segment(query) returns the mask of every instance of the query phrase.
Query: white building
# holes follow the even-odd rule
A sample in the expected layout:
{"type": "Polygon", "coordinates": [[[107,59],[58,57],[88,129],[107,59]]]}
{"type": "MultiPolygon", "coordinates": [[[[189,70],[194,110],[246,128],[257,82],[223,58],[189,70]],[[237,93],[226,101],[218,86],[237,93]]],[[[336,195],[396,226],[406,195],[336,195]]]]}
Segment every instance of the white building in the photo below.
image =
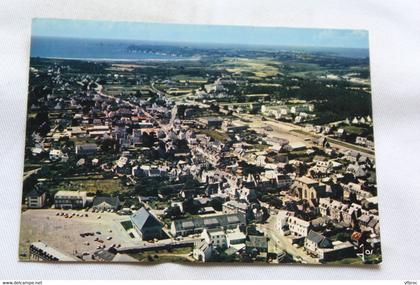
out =
{"type": "Polygon", "coordinates": [[[302,219],[298,218],[299,217],[290,216],[288,219],[288,223],[291,234],[298,236],[306,237],[308,235],[311,225],[311,223],[302,219]]]}
{"type": "Polygon", "coordinates": [[[69,209],[82,208],[86,205],[87,197],[87,192],[73,191],[58,191],[54,196],[54,200],[55,208],[64,208],[69,209]]]}
{"type": "Polygon", "coordinates": [[[207,229],[205,228],[202,233],[201,236],[207,243],[211,245],[215,248],[226,248],[227,246],[227,241],[225,232],[220,228],[211,229],[207,229]]]}

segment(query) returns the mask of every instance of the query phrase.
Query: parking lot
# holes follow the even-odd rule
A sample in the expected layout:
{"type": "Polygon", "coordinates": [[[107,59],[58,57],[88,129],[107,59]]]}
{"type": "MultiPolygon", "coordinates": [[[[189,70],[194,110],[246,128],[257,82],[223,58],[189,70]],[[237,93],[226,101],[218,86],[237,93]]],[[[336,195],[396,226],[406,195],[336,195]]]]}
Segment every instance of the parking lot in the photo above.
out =
{"type": "Polygon", "coordinates": [[[29,210],[22,213],[21,220],[20,254],[28,251],[29,243],[36,241],[42,241],[51,246],[63,252],[73,255],[84,255],[84,260],[91,261],[91,254],[102,247],[107,249],[113,245],[123,247],[140,245],[144,243],[137,238],[131,238],[128,233],[120,223],[129,219],[129,216],[123,216],[113,213],[106,212],[98,213],[87,212],[83,210],[78,211],[72,210],[64,210],[43,209],[39,210],[29,210]],[[82,235],[85,233],[90,233],[82,238],[82,235]]]}

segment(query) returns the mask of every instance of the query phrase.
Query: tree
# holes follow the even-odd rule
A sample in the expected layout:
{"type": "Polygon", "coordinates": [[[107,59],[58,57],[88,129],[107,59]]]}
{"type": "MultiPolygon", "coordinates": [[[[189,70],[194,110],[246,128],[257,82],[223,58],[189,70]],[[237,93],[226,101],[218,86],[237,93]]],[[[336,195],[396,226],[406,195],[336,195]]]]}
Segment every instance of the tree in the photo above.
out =
{"type": "Polygon", "coordinates": [[[217,197],[213,198],[210,202],[211,207],[212,207],[217,211],[222,211],[223,205],[223,199],[220,197],[217,197]]]}
{"type": "Polygon", "coordinates": [[[170,218],[172,219],[180,217],[182,214],[180,209],[179,206],[172,206],[174,207],[169,207],[165,210],[164,214],[166,218],[170,218]]]}

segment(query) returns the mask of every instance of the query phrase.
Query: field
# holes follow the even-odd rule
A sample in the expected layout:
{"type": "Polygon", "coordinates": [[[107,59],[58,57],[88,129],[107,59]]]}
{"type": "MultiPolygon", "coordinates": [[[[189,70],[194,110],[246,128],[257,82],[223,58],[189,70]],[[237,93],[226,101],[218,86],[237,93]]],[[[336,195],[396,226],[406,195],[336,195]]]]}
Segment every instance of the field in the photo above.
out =
{"type": "Polygon", "coordinates": [[[193,261],[190,255],[192,251],[192,247],[183,247],[181,248],[177,248],[169,250],[156,250],[146,251],[138,253],[130,254],[133,257],[141,261],[148,262],[188,262],[193,261]]]}
{"type": "Polygon", "coordinates": [[[365,131],[366,133],[366,128],[359,127],[355,126],[346,126],[342,128],[348,133],[358,135],[362,135],[365,131]]]}
{"type": "Polygon", "coordinates": [[[203,130],[200,132],[209,136],[215,140],[220,140],[218,141],[224,142],[228,139],[228,135],[225,133],[219,132],[215,130],[203,130]]]}
{"type": "Polygon", "coordinates": [[[125,186],[121,183],[120,179],[106,179],[101,176],[85,176],[81,177],[70,177],[64,178],[64,180],[55,186],[51,187],[52,192],[63,190],[81,191],[85,191],[89,193],[95,193],[99,190],[106,194],[110,194],[118,192],[125,192],[130,190],[130,187],[125,186]]]}
{"type": "Polygon", "coordinates": [[[280,74],[279,68],[274,66],[279,63],[277,62],[263,58],[247,59],[249,58],[226,58],[224,62],[215,66],[225,68],[228,72],[235,73],[253,73],[257,77],[268,77],[275,76],[280,74]]]}

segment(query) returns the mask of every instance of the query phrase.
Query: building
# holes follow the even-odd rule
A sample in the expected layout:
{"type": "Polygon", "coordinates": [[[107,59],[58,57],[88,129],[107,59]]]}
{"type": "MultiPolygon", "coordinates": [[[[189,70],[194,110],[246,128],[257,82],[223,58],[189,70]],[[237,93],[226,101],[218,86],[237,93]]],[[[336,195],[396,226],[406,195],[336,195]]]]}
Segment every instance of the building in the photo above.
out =
{"type": "Polygon", "coordinates": [[[131,214],[130,219],[134,227],[140,236],[141,240],[152,240],[156,238],[158,239],[163,238],[164,234],[162,230],[162,225],[156,217],[152,215],[149,211],[143,207],[132,215],[131,214]]]}
{"type": "Polygon", "coordinates": [[[200,122],[206,127],[209,128],[220,128],[222,126],[223,120],[218,118],[212,117],[207,117],[205,118],[200,118],[199,121],[200,122]]]}
{"type": "Polygon", "coordinates": [[[295,192],[299,199],[314,200],[319,200],[319,198],[324,197],[326,193],[326,186],[318,182],[317,181],[305,176],[301,177],[298,177],[295,181],[292,187],[294,192],[295,192]]]}
{"type": "Polygon", "coordinates": [[[201,236],[207,243],[211,245],[215,248],[218,248],[223,249],[227,247],[227,242],[226,235],[223,229],[219,228],[207,229],[205,228],[202,233],[201,236]]]}
{"type": "Polygon", "coordinates": [[[246,226],[246,219],[245,215],[238,213],[234,214],[228,214],[213,216],[176,220],[172,222],[170,231],[173,236],[188,236],[186,235],[201,233],[204,229],[223,228],[224,230],[237,228],[239,226],[246,226]]]}
{"type": "Polygon", "coordinates": [[[78,155],[91,155],[96,154],[97,150],[97,145],[95,144],[77,144],[75,148],[75,153],[78,155]]]}
{"type": "Polygon", "coordinates": [[[87,194],[86,192],[74,191],[58,191],[54,196],[54,202],[55,208],[62,209],[78,209],[83,208],[86,204],[87,198],[87,194]]]}
{"type": "Polygon", "coordinates": [[[38,184],[34,186],[34,188],[26,195],[26,199],[27,207],[30,208],[43,208],[45,204],[46,198],[46,190],[40,185],[38,184]]]}
{"type": "Polygon", "coordinates": [[[50,150],[49,154],[49,158],[51,161],[55,161],[60,160],[63,156],[63,154],[61,150],[57,149],[53,149],[51,150],[50,150]]]}
{"type": "Polygon", "coordinates": [[[119,208],[120,204],[119,198],[117,197],[95,197],[93,201],[93,208],[99,210],[116,210],[119,208]]]}
{"type": "Polygon", "coordinates": [[[267,237],[263,236],[261,236],[249,235],[248,238],[245,243],[246,247],[245,251],[249,254],[254,254],[254,255],[262,253],[266,253],[268,250],[268,242],[267,237]]]}
{"type": "Polygon", "coordinates": [[[283,235],[288,235],[291,233],[289,229],[289,225],[288,220],[289,222],[289,217],[295,215],[293,214],[295,213],[284,210],[279,210],[277,216],[277,230],[283,235]]]}
{"type": "Polygon", "coordinates": [[[34,260],[40,261],[59,262],[74,262],[79,261],[79,260],[66,254],[61,252],[54,248],[42,242],[32,242],[29,249],[30,251],[30,258],[34,260]]]}
{"type": "Polygon", "coordinates": [[[194,243],[193,256],[194,259],[202,262],[206,262],[210,260],[212,255],[212,246],[203,239],[199,241],[194,243]]]}
{"type": "Polygon", "coordinates": [[[319,249],[324,248],[333,248],[332,241],[327,238],[321,234],[316,232],[312,230],[311,229],[305,239],[304,246],[305,250],[310,254],[316,256],[318,255],[319,249]]]}
{"type": "Polygon", "coordinates": [[[240,248],[244,246],[245,246],[246,236],[245,234],[237,230],[237,231],[230,232],[226,234],[226,239],[228,248],[229,247],[236,247],[240,248]]]}
{"type": "Polygon", "coordinates": [[[295,236],[301,237],[305,237],[308,235],[311,225],[312,224],[308,221],[306,221],[297,217],[291,216],[288,219],[288,223],[290,232],[295,236]]]}
{"type": "Polygon", "coordinates": [[[235,201],[236,200],[232,200],[232,201],[225,202],[222,206],[223,213],[226,214],[231,214],[240,213],[247,216],[249,207],[247,203],[235,201]]]}

